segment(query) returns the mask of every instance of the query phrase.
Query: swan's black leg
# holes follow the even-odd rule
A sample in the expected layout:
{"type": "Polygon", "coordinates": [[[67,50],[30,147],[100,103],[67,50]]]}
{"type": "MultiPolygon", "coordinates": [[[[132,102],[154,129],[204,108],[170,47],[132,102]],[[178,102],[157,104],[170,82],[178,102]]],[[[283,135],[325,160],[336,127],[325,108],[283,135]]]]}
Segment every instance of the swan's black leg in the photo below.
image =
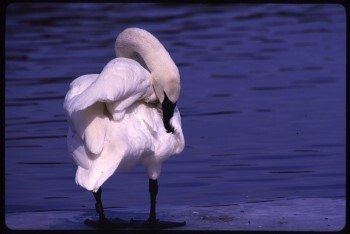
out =
{"type": "Polygon", "coordinates": [[[128,222],[118,218],[112,219],[114,220],[109,220],[105,217],[102,202],[101,196],[102,194],[102,188],[100,187],[97,192],[93,192],[93,195],[96,201],[95,206],[96,212],[97,212],[99,216],[99,221],[87,219],[85,220],[85,224],[91,226],[98,228],[124,228],[128,226],[128,222]]]}
{"type": "Polygon", "coordinates": [[[99,221],[102,222],[106,220],[106,218],[104,214],[104,211],[101,199],[102,189],[102,187],[100,187],[97,192],[93,192],[93,195],[96,201],[95,206],[96,212],[98,213],[99,217],[99,221]]]}
{"type": "Polygon", "coordinates": [[[158,192],[158,181],[156,180],[149,179],[149,183],[150,201],[150,211],[148,219],[145,221],[131,219],[131,225],[136,228],[153,229],[163,229],[176,227],[183,226],[187,223],[185,222],[181,222],[161,221],[157,219],[156,218],[156,199],[158,192]]]}
{"type": "Polygon", "coordinates": [[[148,221],[151,225],[153,222],[153,224],[157,222],[156,217],[156,199],[158,192],[158,181],[156,180],[149,179],[149,184],[150,202],[150,212],[148,220],[148,221]]]}

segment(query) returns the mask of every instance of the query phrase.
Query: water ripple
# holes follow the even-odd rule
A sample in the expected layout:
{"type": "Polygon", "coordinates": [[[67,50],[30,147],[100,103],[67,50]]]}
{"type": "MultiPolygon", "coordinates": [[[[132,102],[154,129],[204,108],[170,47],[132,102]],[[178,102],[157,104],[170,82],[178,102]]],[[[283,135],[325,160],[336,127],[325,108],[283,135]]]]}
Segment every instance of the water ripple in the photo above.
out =
{"type": "Polygon", "coordinates": [[[54,165],[69,164],[73,164],[70,162],[16,162],[16,164],[29,165],[54,165]]]}
{"type": "Polygon", "coordinates": [[[217,112],[209,112],[203,113],[187,114],[186,114],[181,115],[185,117],[192,116],[213,116],[224,115],[237,114],[242,112],[236,111],[219,111],[217,112]]]}
{"type": "Polygon", "coordinates": [[[231,74],[213,74],[212,73],[211,78],[218,79],[245,79],[249,77],[248,75],[231,74]]]}
{"type": "Polygon", "coordinates": [[[309,85],[294,85],[292,86],[264,86],[256,87],[252,87],[251,90],[260,91],[265,91],[282,90],[290,89],[301,88],[311,88],[315,86],[309,85]]]}
{"type": "Polygon", "coordinates": [[[278,174],[291,174],[306,173],[311,173],[314,171],[305,170],[303,171],[272,171],[269,173],[278,174]]]}
{"type": "Polygon", "coordinates": [[[45,136],[26,136],[10,137],[5,137],[5,141],[9,141],[26,140],[43,139],[50,139],[61,138],[65,138],[68,136],[64,135],[47,135],[45,136]]]}

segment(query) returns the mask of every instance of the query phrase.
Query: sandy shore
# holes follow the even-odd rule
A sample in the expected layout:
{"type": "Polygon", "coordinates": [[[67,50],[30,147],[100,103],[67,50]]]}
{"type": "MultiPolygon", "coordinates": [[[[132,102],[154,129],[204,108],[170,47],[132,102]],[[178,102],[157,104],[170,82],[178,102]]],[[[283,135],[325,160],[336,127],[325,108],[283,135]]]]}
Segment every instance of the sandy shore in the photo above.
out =
{"type": "MultiPolygon", "coordinates": [[[[176,228],[176,230],[228,230],[269,231],[341,231],[345,226],[345,199],[309,198],[307,199],[301,199],[270,201],[266,201],[255,203],[242,203],[230,205],[206,207],[163,207],[159,204],[158,216],[161,220],[178,221],[187,221],[187,226],[176,228]]],[[[87,218],[96,218],[95,210],[81,211],[45,211],[39,212],[5,213],[7,227],[13,230],[84,230],[91,229],[82,222],[87,218]]],[[[130,211],[130,208],[111,208],[106,210],[106,217],[118,217],[127,220],[133,218],[146,219],[148,214],[148,209],[144,209],[136,211],[130,211]]]]}

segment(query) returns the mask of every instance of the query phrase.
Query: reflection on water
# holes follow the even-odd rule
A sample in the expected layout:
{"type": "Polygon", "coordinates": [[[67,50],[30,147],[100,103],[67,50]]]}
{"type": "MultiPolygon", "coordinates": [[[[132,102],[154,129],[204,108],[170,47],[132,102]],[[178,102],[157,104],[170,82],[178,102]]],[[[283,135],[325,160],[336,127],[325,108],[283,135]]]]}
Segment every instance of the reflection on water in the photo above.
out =
{"type": "MultiPolygon", "coordinates": [[[[84,74],[100,72],[106,63],[114,57],[114,39],[124,28],[136,26],[144,28],[155,34],[170,52],[180,69],[182,81],[182,93],[178,104],[182,114],[183,127],[187,144],[184,152],[165,163],[160,181],[159,204],[199,206],[215,206],[298,197],[345,197],[345,11],[341,5],[296,5],[274,4],[252,5],[190,5],[79,3],[13,3],[6,10],[5,146],[6,208],[6,212],[58,209],[93,209],[93,197],[74,184],[75,167],[67,152],[66,141],[67,124],[63,113],[62,104],[70,83],[74,78],[84,74]]],[[[142,167],[137,167],[129,172],[114,176],[105,185],[104,201],[106,207],[121,206],[135,207],[148,205],[148,193],[146,173],[142,167]]]]}

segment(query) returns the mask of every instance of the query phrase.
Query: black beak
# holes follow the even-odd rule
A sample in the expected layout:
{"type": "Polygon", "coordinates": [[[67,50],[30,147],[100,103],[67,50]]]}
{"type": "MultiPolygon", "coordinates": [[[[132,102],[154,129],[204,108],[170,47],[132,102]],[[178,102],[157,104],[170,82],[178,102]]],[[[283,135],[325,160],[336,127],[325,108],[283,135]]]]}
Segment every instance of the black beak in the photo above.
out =
{"type": "Polygon", "coordinates": [[[163,116],[163,122],[164,126],[167,131],[167,133],[174,133],[174,129],[172,125],[171,127],[170,120],[172,118],[174,111],[175,106],[176,108],[176,102],[174,103],[171,102],[167,96],[165,92],[164,93],[164,100],[162,104],[163,116]]]}

